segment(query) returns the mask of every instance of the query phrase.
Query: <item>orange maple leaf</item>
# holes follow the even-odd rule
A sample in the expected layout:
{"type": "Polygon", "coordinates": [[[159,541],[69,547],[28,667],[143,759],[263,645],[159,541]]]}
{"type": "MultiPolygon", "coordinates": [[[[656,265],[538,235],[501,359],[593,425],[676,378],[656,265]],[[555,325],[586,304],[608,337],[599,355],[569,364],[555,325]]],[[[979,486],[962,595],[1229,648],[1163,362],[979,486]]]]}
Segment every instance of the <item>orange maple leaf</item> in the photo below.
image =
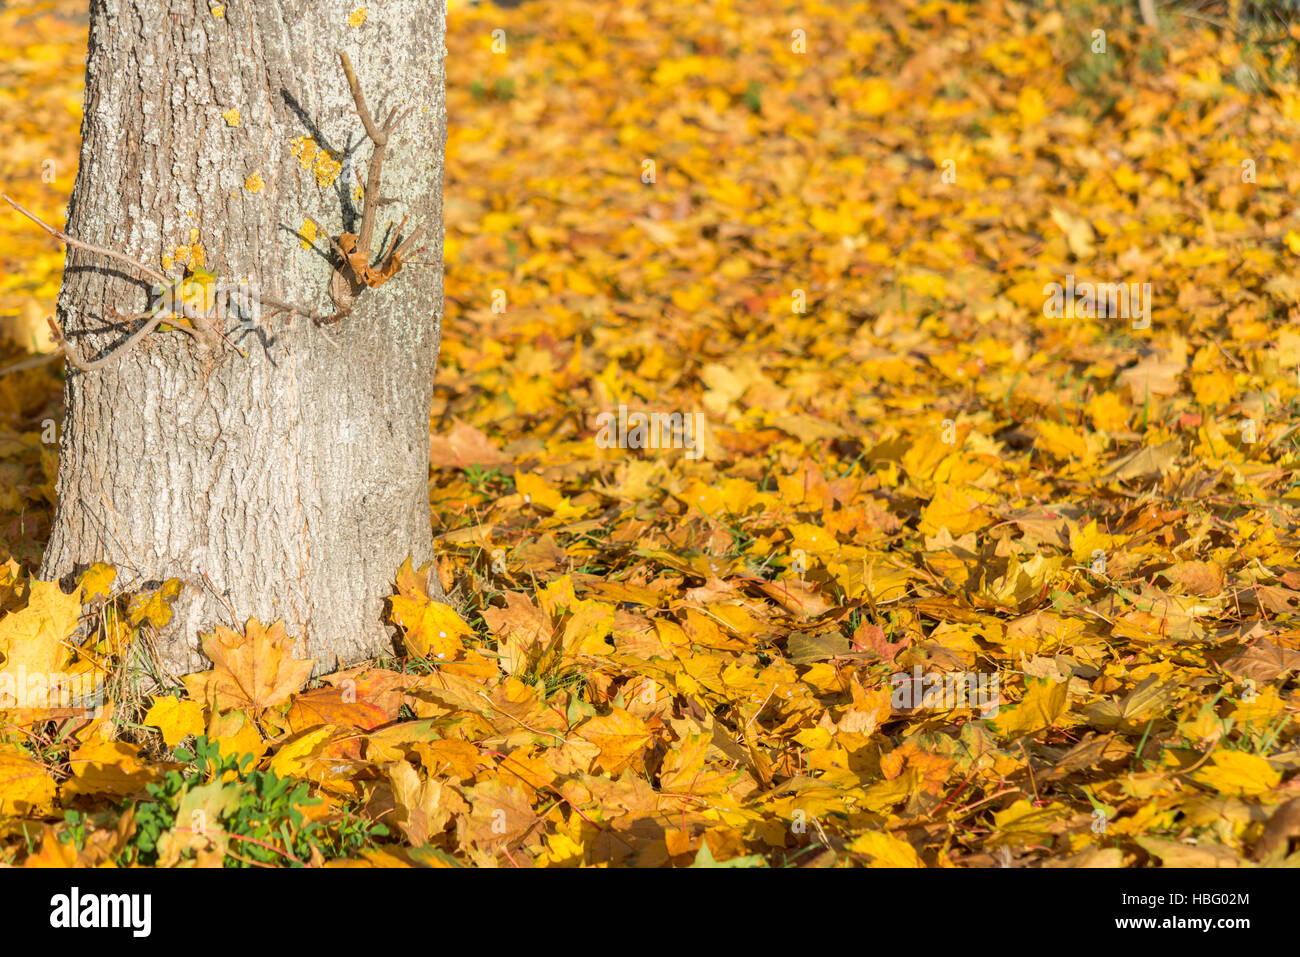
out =
{"type": "Polygon", "coordinates": [[[202,645],[204,652],[214,665],[213,670],[184,676],[186,687],[193,699],[206,702],[217,712],[232,710],[259,710],[282,703],[303,685],[311,674],[316,659],[297,659],[292,656],[293,642],[285,633],[283,623],[278,621],[268,628],[250,617],[243,635],[221,626],[212,634],[203,637],[202,645]]]}

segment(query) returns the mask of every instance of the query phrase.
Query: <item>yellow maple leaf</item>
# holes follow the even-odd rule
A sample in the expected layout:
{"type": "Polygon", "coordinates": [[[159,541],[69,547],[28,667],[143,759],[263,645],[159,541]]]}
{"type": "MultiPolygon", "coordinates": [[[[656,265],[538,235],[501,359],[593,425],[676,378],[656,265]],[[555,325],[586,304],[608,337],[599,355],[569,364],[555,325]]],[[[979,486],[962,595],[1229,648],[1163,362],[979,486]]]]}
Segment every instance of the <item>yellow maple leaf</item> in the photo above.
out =
{"type": "Polygon", "coordinates": [[[621,708],[614,707],[609,715],[591,719],[577,729],[577,734],[600,749],[598,760],[602,767],[611,775],[615,775],[630,764],[633,759],[652,741],[652,732],[643,720],[621,708]]]}
{"type": "Polygon", "coordinates": [[[335,732],[335,727],[328,725],[309,730],[282,745],[269,762],[268,769],[280,777],[303,776],[312,758],[316,757],[325,747],[335,732]]]}
{"type": "Polygon", "coordinates": [[[548,613],[538,608],[522,593],[508,592],[504,594],[505,604],[503,608],[487,607],[481,613],[497,643],[497,651],[501,667],[509,675],[525,667],[530,659],[552,644],[553,632],[548,613]]]}
{"type": "Polygon", "coordinates": [[[215,712],[239,709],[256,711],[282,703],[306,683],[316,659],[297,659],[293,657],[293,641],[284,631],[283,623],[278,621],[268,628],[250,617],[243,635],[221,626],[212,634],[203,637],[202,649],[214,666],[213,670],[184,676],[184,681],[192,699],[209,703],[215,712]]]}
{"type": "Polygon", "coordinates": [[[855,107],[872,116],[882,116],[894,110],[897,103],[897,97],[890,81],[884,77],[866,78],[860,88],[861,92],[855,103],[855,107]]]}
{"type": "Polygon", "coordinates": [[[527,503],[540,506],[555,511],[560,511],[565,505],[565,498],[541,477],[530,473],[520,473],[515,476],[515,482],[518,492],[523,495],[527,503]]]}
{"type": "Polygon", "coordinates": [[[1080,260],[1092,257],[1095,252],[1095,233],[1090,223],[1084,218],[1074,216],[1058,208],[1052,208],[1050,214],[1053,221],[1065,234],[1070,252],[1080,260]]]}
{"type": "Polygon", "coordinates": [[[463,647],[462,638],[471,637],[473,633],[469,626],[450,606],[438,601],[412,599],[399,595],[391,598],[394,619],[405,630],[405,641],[408,651],[426,658],[449,661],[454,660],[463,647]]]}
{"type": "Polygon", "coordinates": [[[213,713],[208,723],[206,734],[208,740],[217,744],[220,757],[223,761],[229,758],[241,759],[243,755],[251,755],[255,764],[269,748],[253,721],[242,711],[232,711],[223,714],[213,713]]]}
{"type": "Polygon", "coordinates": [[[1048,420],[1037,423],[1036,429],[1038,433],[1034,443],[1035,447],[1062,461],[1076,460],[1086,463],[1092,459],[1093,455],[1080,428],[1048,420]]]}
{"type": "Polygon", "coordinates": [[[48,675],[63,671],[70,658],[71,650],[68,640],[76,628],[81,608],[81,588],[76,589],[72,595],[65,595],[56,583],[33,580],[30,584],[30,592],[27,607],[0,618],[0,650],[4,657],[4,671],[17,674],[21,668],[28,675],[48,675]]]}
{"type": "Polygon", "coordinates": [[[581,865],[585,857],[585,849],[581,841],[561,832],[546,836],[544,853],[536,861],[537,867],[576,867],[581,865]]]}
{"type": "Polygon", "coordinates": [[[0,565],[0,612],[6,612],[16,608],[22,603],[27,586],[21,575],[21,568],[12,558],[0,565]]]}
{"type": "Polygon", "coordinates": [[[716,486],[705,485],[697,480],[676,496],[681,501],[686,505],[708,514],[720,511],[728,507],[729,503],[723,491],[716,486]]]}
{"type": "Polygon", "coordinates": [[[909,739],[900,746],[881,759],[881,772],[888,781],[903,776],[907,782],[909,791],[913,793],[924,792],[937,795],[941,792],[954,764],[951,759],[925,751],[913,739],[909,739]]]}
{"type": "Polygon", "coordinates": [[[980,490],[944,485],[937,489],[932,499],[922,512],[919,529],[924,535],[933,536],[946,527],[955,538],[987,524],[987,516],[981,506],[988,497],[980,490]]]}
{"type": "Polygon", "coordinates": [[[1258,690],[1251,700],[1244,700],[1238,703],[1229,716],[1239,724],[1249,725],[1259,728],[1268,726],[1280,718],[1289,708],[1289,702],[1281,697],[1273,688],[1266,687],[1258,690]]]}
{"type": "Polygon", "coordinates": [[[432,778],[422,780],[416,770],[407,762],[399,761],[389,766],[388,771],[395,807],[394,822],[410,842],[417,846],[425,844],[442,832],[453,816],[468,811],[469,807],[452,786],[432,778]]]}
{"type": "Polygon", "coordinates": [[[170,747],[175,747],[187,735],[198,735],[203,733],[204,725],[201,705],[194,701],[168,696],[155,696],[152,705],[142,721],[145,724],[159,729],[166,744],[170,747]]]}
{"type": "Polygon", "coordinates": [[[1100,530],[1097,521],[1094,519],[1084,526],[1070,528],[1070,544],[1072,556],[1076,562],[1088,564],[1096,560],[1098,550],[1105,555],[1125,540],[1128,536],[1116,536],[1100,530]]]}
{"type": "Polygon", "coordinates": [[[1008,564],[1005,574],[980,588],[977,594],[1000,607],[1021,610],[1036,604],[1047,591],[1053,579],[1059,572],[1062,564],[1062,559],[1038,554],[1024,562],[1013,556],[1008,564]]]}
{"type": "Polygon", "coordinates": [[[462,639],[472,637],[473,631],[454,609],[442,602],[434,600],[429,596],[427,583],[432,565],[428,562],[417,571],[412,568],[412,560],[409,555],[399,570],[395,583],[398,593],[391,598],[392,620],[403,628],[407,650],[422,657],[448,661],[454,660],[463,649],[462,639]]]}
{"type": "Polygon", "coordinates": [[[1192,389],[1198,404],[1209,407],[1225,405],[1233,400],[1238,392],[1238,387],[1232,375],[1222,371],[1214,371],[1192,376],[1192,389]]]}
{"type": "Polygon", "coordinates": [[[124,797],[143,791],[145,786],[157,780],[158,772],[140,760],[138,749],[124,741],[107,741],[96,734],[90,741],[70,754],[68,761],[73,776],[62,784],[62,793],[66,796],[108,794],[117,797],[124,797]]]}
{"type": "Polygon", "coordinates": [[[137,626],[147,621],[157,628],[161,628],[170,622],[172,615],[171,603],[179,596],[182,585],[181,580],[173,578],[165,581],[160,588],[145,595],[137,596],[127,608],[130,623],[137,626]]]}
{"type": "Polygon", "coordinates": [[[1014,739],[1050,727],[1065,710],[1068,697],[1068,683],[1030,677],[1026,677],[1027,692],[1022,700],[1013,706],[1001,708],[997,718],[990,721],[999,734],[1009,739],[1014,739]]]}
{"type": "Polygon", "coordinates": [[[1213,766],[1202,768],[1193,774],[1194,779],[1222,793],[1241,797],[1261,794],[1276,788],[1281,780],[1281,772],[1271,766],[1266,759],[1258,755],[1242,751],[1218,751],[1212,756],[1213,766]]]}
{"type": "Polygon", "coordinates": [[[1122,431],[1126,428],[1130,411],[1130,407],[1114,392],[1100,392],[1090,398],[1086,410],[1092,420],[1094,428],[1108,432],[1122,431]]]}
{"type": "Polygon", "coordinates": [[[0,814],[31,816],[45,813],[52,807],[57,785],[44,766],[13,744],[0,744],[0,814]]]}
{"type": "Polygon", "coordinates": [[[605,640],[612,630],[615,620],[615,606],[592,600],[580,600],[570,606],[571,617],[566,624],[561,643],[566,656],[601,655],[611,651],[605,640]]]}
{"type": "Polygon", "coordinates": [[[1017,109],[1024,127],[1029,128],[1038,125],[1049,111],[1041,91],[1033,87],[1026,87],[1021,90],[1017,100],[1017,109]]]}
{"type": "Polygon", "coordinates": [[[791,549],[800,549],[811,553],[836,552],[841,548],[834,535],[824,528],[807,523],[798,523],[791,526],[789,530],[792,537],[790,544],[791,549]]]}
{"type": "Polygon", "coordinates": [[[117,576],[117,571],[113,566],[100,562],[92,565],[83,575],[80,582],[85,600],[100,597],[109,597],[112,593],[112,586],[117,576]]]}
{"type": "Polygon", "coordinates": [[[867,855],[871,858],[868,867],[881,867],[921,868],[926,866],[911,844],[884,831],[868,831],[861,834],[850,843],[848,849],[851,853],[867,855]]]}
{"type": "Polygon", "coordinates": [[[1049,839],[1053,828],[1057,826],[1063,817],[1069,817],[1070,811],[1061,802],[1055,802],[1042,806],[1037,806],[1028,799],[1020,799],[1002,811],[994,812],[995,831],[1005,838],[1009,838],[1019,842],[1043,841],[1049,839]]]}

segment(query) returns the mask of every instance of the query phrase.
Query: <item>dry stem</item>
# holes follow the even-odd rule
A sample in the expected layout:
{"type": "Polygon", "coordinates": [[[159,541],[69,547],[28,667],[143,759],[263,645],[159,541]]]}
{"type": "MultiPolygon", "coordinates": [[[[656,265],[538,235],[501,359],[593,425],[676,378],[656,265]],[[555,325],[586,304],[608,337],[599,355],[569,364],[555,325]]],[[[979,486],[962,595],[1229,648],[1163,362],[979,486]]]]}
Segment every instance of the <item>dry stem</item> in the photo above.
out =
{"type": "MultiPolygon", "coordinates": [[[[170,286],[176,283],[164,274],[116,250],[81,241],[47,223],[6,194],[0,194],[0,198],[53,237],[71,247],[94,253],[127,265],[159,286],[170,286]]],[[[163,322],[171,319],[184,318],[165,313],[152,315],[152,319],[115,349],[98,360],[89,361],[82,358],[76,349],[66,338],[53,318],[47,319],[56,343],[72,365],[81,371],[94,371],[125,355],[163,322]]],[[[312,311],[290,304],[273,297],[254,292],[253,294],[261,304],[272,307],[276,312],[288,312],[319,321],[325,318],[312,311]]],[[[207,316],[198,316],[199,320],[211,327],[211,333],[240,352],[207,316]]],[[[208,342],[208,337],[199,330],[176,326],[200,342],[208,342]]],[[[147,318],[151,314],[139,314],[128,318],[128,322],[147,318]]],[[[27,366],[21,363],[3,371],[7,373],[27,366]]]]}

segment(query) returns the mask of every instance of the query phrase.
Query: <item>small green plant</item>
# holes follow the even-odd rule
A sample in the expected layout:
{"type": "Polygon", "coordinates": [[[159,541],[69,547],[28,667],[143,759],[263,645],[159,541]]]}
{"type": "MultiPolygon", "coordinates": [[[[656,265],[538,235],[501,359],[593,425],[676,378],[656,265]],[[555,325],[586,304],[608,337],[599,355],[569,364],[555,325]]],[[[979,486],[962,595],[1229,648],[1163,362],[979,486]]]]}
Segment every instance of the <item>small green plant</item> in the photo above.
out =
{"type": "Polygon", "coordinates": [[[499,467],[488,469],[478,465],[470,465],[465,470],[465,476],[466,480],[474,491],[487,494],[494,486],[501,485],[513,490],[513,482],[509,477],[504,475],[499,467]]]}
{"type": "MultiPolygon", "coordinates": [[[[231,839],[223,863],[226,867],[273,866],[305,866],[315,849],[327,857],[346,856],[389,832],[381,825],[374,825],[345,812],[341,820],[330,823],[306,820],[301,809],[320,803],[318,798],[310,797],[309,784],[280,777],[273,772],[247,769],[251,755],[221,757],[218,745],[199,736],[192,749],[178,748],[175,755],[190,767],[169,771],[162,782],[145,788],[151,799],[135,806],[135,832],[118,864],[152,866],[159,862],[160,846],[168,833],[187,831],[186,822],[178,822],[184,807],[193,806],[201,788],[212,790],[204,798],[217,820],[208,825],[231,839]]],[[[72,836],[84,822],[68,816],[72,836]]],[[[181,860],[194,853],[188,849],[181,852],[181,860]]]]}
{"type": "Polygon", "coordinates": [[[471,83],[470,90],[471,94],[478,103],[486,100],[509,101],[516,96],[514,80],[503,78],[498,78],[491,86],[487,85],[481,80],[476,80],[471,83]]]}
{"type": "Polygon", "coordinates": [[[87,815],[74,809],[65,810],[64,819],[67,827],[59,833],[58,838],[61,843],[71,843],[78,852],[85,848],[87,815]]]}

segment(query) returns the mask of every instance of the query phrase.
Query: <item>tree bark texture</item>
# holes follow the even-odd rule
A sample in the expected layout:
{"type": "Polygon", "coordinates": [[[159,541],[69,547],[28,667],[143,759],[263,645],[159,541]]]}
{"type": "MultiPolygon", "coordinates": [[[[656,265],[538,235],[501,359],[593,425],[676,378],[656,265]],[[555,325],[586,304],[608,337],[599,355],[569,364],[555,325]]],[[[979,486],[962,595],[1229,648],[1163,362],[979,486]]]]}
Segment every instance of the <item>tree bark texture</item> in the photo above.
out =
{"type": "MultiPolygon", "coordinates": [[[[418,562],[432,557],[428,489],[429,417],[442,314],[442,190],[446,116],[444,92],[444,0],[370,0],[362,21],[351,0],[93,0],[81,156],[66,232],[78,240],[119,250],[156,269],[201,244],[203,268],[221,278],[254,280],[264,294],[330,315],[328,241],[323,234],[307,249],[299,234],[308,218],[333,236],[358,230],[364,203],[358,194],[373,148],[356,110],[335,50],[347,51],[377,121],[392,107],[412,110],[391,138],[384,169],[375,247],[408,215],[405,233],[426,225],[427,248],[394,279],[359,296],[354,313],[333,326],[282,314],[266,320],[260,334],[226,320],[222,329],[248,354],[245,359],[226,347],[205,355],[191,336],[160,331],[106,369],[87,373],[68,367],[56,513],[41,577],[64,578],[99,560],[119,566],[119,584],[140,587],[177,577],[186,584],[158,644],[160,665],[174,675],[202,667],[199,635],[235,618],[283,619],[298,648],[326,671],[392,647],[382,608],[398,565],[410,554],[418,562]]],[[[57,312],[65,331],[87,360],[102,355],[131,332],[115,315],[145,312],[151,285],[122,264],[70,248],[57,312]]]]}

